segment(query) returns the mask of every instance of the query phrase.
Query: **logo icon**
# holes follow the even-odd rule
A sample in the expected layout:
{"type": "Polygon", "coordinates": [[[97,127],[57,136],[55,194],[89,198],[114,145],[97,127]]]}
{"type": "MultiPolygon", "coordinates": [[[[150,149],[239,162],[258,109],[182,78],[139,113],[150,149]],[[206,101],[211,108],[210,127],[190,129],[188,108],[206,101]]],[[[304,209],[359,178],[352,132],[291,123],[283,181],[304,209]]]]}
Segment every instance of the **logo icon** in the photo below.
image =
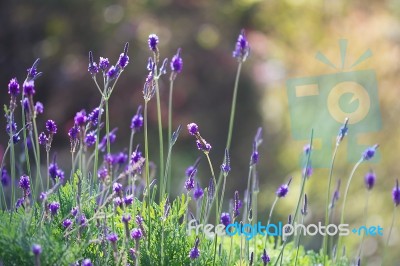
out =
{"type": "Polygon", "coordinates": [[[322,168],[329,167],[331,157],[339,130],[345,119],[349,117],[349,133],[347,137],[347,161],[352,162],[358,161],[362,153],[371,143],[362,143],[362,137],[369,133],[375,132],[381,129],[381,117],[379,104],[378,87],[375,71],[371,69],[361,70],[350,70],[372,56],[372,52],[367,50],[350,66],[349,70],[344,70],[347,46],[347,40],[341,39],[339,43],[341,58],[341,67],[337,67],[325,56],[319,51],[316,55],[316,59],[340,72],[308,77],[293,78],[286,81],[292,134],[295,140],[308,140],[310,129],[314,128],[314,140],[312,162],[313,168],[322,168]]]}

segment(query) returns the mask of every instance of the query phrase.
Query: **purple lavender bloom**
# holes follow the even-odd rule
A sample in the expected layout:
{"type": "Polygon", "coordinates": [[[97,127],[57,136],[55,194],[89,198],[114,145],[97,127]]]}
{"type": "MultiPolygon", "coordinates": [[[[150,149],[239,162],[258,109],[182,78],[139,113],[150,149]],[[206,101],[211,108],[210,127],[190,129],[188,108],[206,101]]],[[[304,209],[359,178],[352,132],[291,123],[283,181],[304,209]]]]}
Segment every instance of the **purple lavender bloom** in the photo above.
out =
{"type": "Polygon", "coordinates": [[[20,87],[18,82],[16,78],[12,78],[14,79],[11,79],[8,85],[8,94],[14,97],[15,97],[20,94],[20,87]]]}
{"type": "Polygon", "coordinates": [[[89,259],[84,259],[82,262],[81,266],[92,266],[91,260],[89,259]]]}
{"type": "Polygon", "coordinates": [[[33,80],[40,76],[42,74],[41,72],[37,72],[37,67],[40,61],[39,57],[38,59],[36,59],[32,66],[32,67],[27,69],[28,74],[28,78],[29,80],[33,80]]]}
{"type": "Polygon", "coordinates": [[[308,155],[311,150],[311,148],[310,144],[306,144],[303,148],[303,151],[305,155],[308,155]]]}
{"type": "Polygon", "coordinates": [[[225,155],[223,164],[221,166],[221,170],[225,175],[229,175],[227,174],[229,173],[231,169],[230,164],[230,158],[228,150],[226,148],[225,153],[225,155]]]}
{"type": "Polygon", "coordinates": [[[135,132],[140,130],[143,126],[143,121],[144,121],[141,111],[142,113],[142,106],[140,105],[137,110],[136,114],[133,117],[131,121],[131,125],[130,128],[135,131],[135,132]]]}
{"type": "Polygon", "coordinates": [[[180,47],[177,51],[177,53],[172,57],[170,65],[172,72],[176,73],[180,73],[182,71],[183,65],[183,61],[180,54],[181,53],[181,49],[180,47]]]}
{"type": "Polygon", "coordinates": [[[122,188],[122,184],[116,182],[116,183],[113,184],[113,188],[114,192],[118,194],[120,191],[121,193],[122,188]]]}
{"type": "Polygon", "coordinates": [[[2,183],[3,187],[7,187],[9,185],[10,181],[10,177],[6,169],[7,168],[2,168],[1,175],[1,185],[2,183]]]}
{"type": "Polygon", "coordinates": [[[261,257],[262,262],[263,260],[264,266],[265,266],[270,262],[270,258],[266,252],[266,249],[264,249],[263,254],[261,257]]]}
{"type": "Polygon", "coordinates": [[[142,226],[144,221],[143,217],[139,215],[136,215],[135,220],[138,226],[142,226]]]}
{"type": "Polygon", "coordinates": [[[103,72],[107,70],[110,64],[109,61],[109,59],[107,58],[100,57],[99,62],[99,69],[103,71],[103,72]]]}
{"type": "Polygon", "coordinates": [[[48,169],[49,175],[51,178],[55,180],[57,176],[59,168],[58,167],[57,163],[54,162],[50,164],[48,169]]]}
{"type": "Polygon", "coordinates": [[[110,234],[106,237],[108,241],[112,243],[116,243],[118,241],[118,237],[117,234],[113,233],[110,234]]]}
{"type": "Polygon", "coordinates": [[[197,140],[196,139],[196,144],[198,149],[204,152],[208,152],[207,153],[211,150],[212,146],[204,140],[203,141],[197,140]]]}
{"type": "Polygon", "coordinates": [[[39,198],[41,201],[48,199],[47,198],[47,193],[45,192],[41,192],[39,198]]]}
{"type": "Polygon", "coordinates": [[[45,145],[47,144],[48,140],[48,138],[44,132],[41,132],[39,135],[38,140],[40,145],[46,146],[45,145]]]}
{"type": "Polygon", "coordinates": [[[84,126],[87,120],[86,112],[84,109],[76,113],[75,118],[74,116],[74,121],[76,125],[80,126],[84,126]]]}
{"type": "Polygon", "coordinates": [[[306,216],[308,213],[308,201],[307,196],[308,195],[304,194],[304,199],[303,206],[301,210],[302,215],[306,216]]]}
{"type": "Polygon", "coordinates": [[[396,181],[396,185],[393,189],[392,194],[393,201],[396,207],[399,205],[400,205],[400,191],[398,179],[396,181]]]}
{"type": "Polygon", "coordinates": [[[96,108],[88,115],[88,119],[90,120],[93,125],[93,126],[97,126],[100,114],[104,113],[103,112],[103,109],[101,109],[97,107],[98,108],[96,108]]]}
{"type": "Polygon", "coordinates": [[[112,165],[116,163],[115,157],[111,154],[107,154],[104,156],[104,160],[108,165],[112,165]]]}
{"type": "Polygon", "coordinates": [[[131,231],[131,238],[137,240],[141,239],[143,235],[143,234],[140,228],[133,228],[131,231]]]}
{"type": "Polygon", "coordinates": [[[78,135],[79,131],[80,133],[80,128],[76,125],[73,126],[73,128],[72,126],[68,132],[68,136],[69,136],[71,141],[75,141],[77,139],[78,135]]]}
{"type": "Polygon", "coordinates": [[[204,193],[203,189],[200,186],[198,182],[197,181],[197,185],[196,188],[193,193],[193,196],[195,200],[197,200],[203,197],[204,193]]]}
{"type": "Polygon", "coordinates": [[[87,226],[87,221],[86,217],[84,213],[83,212],[80,216],[79,221],[80,226],[83,227],[87,226]]]}
{"type": "Polygon", "coordinates": [[[364,180],[365,180],[365,184],[368,190],[371,190],[375,184],[376,178],[376,177],[375,173],[371,170],[365,175],[364,180]]]}
{"type": "Polygon", "coordinates": [[[14,145],[15,144],[19,142],[20,140],[20,136],[17,134],[13,135],[13,139],[12,137],[13,140],[14,145]]]}
{"type": "Polygon", "coordinates": [[[257,150],[253,150],[252,155],[251,153],[251,158],[250,162],[251,160],[251,165],[257,164],[259,159],[259,154],[257,150]]]}
{"type": "Polygon", "coordinates": [[[93,55],[91,51],[89,51],[89,61],[88,70],[91,75],[94,76],[98,73],[99,70],[97,65],[95,61],[94,63],[93,56],[93,55]]]}
{"type": "Polygon", "coordinates": [[[119,152],[119,153],[115,155],[115,159],[117,163],[121,165],[126,163],[128,159],[128,155],[127,154],[123,152],[119,152]]]}
{"type": "Polygon", "coordinates": [[[121,205],[122,203],[122,201],[120,197],[115,197],[113,200],[113,202],[116,207],[121,205]]]}
{"type": "Polygon", "coordinates": [[[22,205],[23,207],[24,201],[25,203],[25,198],[24,197],[17,199],[17,200],[15,204],[16,209],[19,209],[22,205]]]}
{"type": "Polygon", "coordinates": [[[225,225],[225,227],[231,223],[231,219],[229,213],[224,212],[224,213],[221,214],[220,219],[221,224],[225,225]]]}
{"type": "Polygon", "coordinates": [[[148,40],[148,45],[150,50],[154,52],[156,52],[158,50],[157,46],[159,42],[159,39],[157,35],[155,34],[150,34],[148,40]]]}
{"type": "Polygon", "coordinates": [[[78,211],[78,207],[74,207],[72,208],[70,214],[71,212],[71,215],[75,217],[77,215],[78,211]]]}
{"type": "Polygon", "coordinates": [[[131,215],[129,214],[124,214],[122,217],[122,222],[127,223],[131,220],[131,215]]]}
{"type": "Polygon", "coordinates": [[[289,186],[291,182],[292,178],[290,178],[287,184],[284,184],[279,187],[276,192],[277,197],[281,198],[286,196],[289,191],[289,186]]]}
{"type": "Polygon", "coordinates": [[[46,123],[46,128],[50,134],[56,134],[57,132],[57,127],[56,123],[52,120],[48,120],[46,123]]]}
{"type": "Polygon", "coordinates": [[[376,150],[378,147],[377,143],[376,145],[373,146],[366,149],[362,155],[363,159],[365,160],[369,160],[373,158],[375,154],[376,150]]]}
{"type": "Polygon", "coordinates": [[[189,132],[190,135],[197,136],[195,135],[199,134],[199,132],[197,124],[193,123],[189,123],[187,126],[187,128],[189,132]]]}
{"type": "Polygon", "coordinates": [[[62,223],[62,225],[65,229],[71,226],[72,222],[73,221],[69,219],[65,219],[62,223]]]}
{"type": "Polygon", "coordinates": [[[200,249],[198,248],[199,244],[199,238],[196,238],[195,244],[193,248],[190,250],[189,254],[189,258],[192,260],[197,259],[200,255],[200,249]]]}
{"type": "Polygon", "coordinates": [[[44,107],[42,103],[40,102],[36,102],[35,106],[34,106],[36,114],[42,114],[44,111],[44,107]]]}
{"type": "Polygon", "coordinates": [[[7,135],[8,134],[12,134],[16,132],[17,130],[17,125],[14,121],[13,123],[11,123],[11,128],[9,123],[7,123],[6,128],[7,135]]]}
{"type": "Polygon", "coordinates": [[[32,80],[28,81],[25,81],[23,84],[24,97],[25,96],[29,96],[27,97],[34,95],[35,93],[35,88],[34,81],[32,80]]]}
{"type": "Polygon", "coordinates": [[[233,52],[233,57],[238,59],[237,60],[240,62],[244,62],[247,58],[249,54],[250,50],[250,47],[246,37],[245,34],[244,30],[241,30],[241,32],[238,37],[236,44],[235,49],[233,52]]]}
{"type": "Polygon", "coordinates": [[[311,166],[307,166],[309,167],[303,169],[303,176],[307,178],[311,176],[313,172],[313,168],[311,166]]]}
{"type": "Polygon", "coordinates": [[[106,74],[109,80],[113,80],[114,79],[118,76],[119,72],[119,71],[116,67],[112,65],[107,72],[107,74],[106,74]]]}
{"type": "Polygon", "coordinates": [[[339,145],[339,144],[347,134],[348,130],[348,123],[349,119],[347,118],[346,118],[344,123],[342,127],[340,128],[337,138],[337,145],[339,145]]]}
{"type": "Polygon", "coordinates": [[[240,209],[242,204],[241,203],[241,202],[239,198],[239,192],[237,191],[235,191],[234,197],[234,201],[233,216],[235,219],[238,215],[239,217],[240,212],[239,209],[240,209]]]}
{"type": "Polygon", "coordinates": [[[129,249],[129,253],[130,255],[132,260],[135,260],[136,258],[136,250],[132,248],[129,249]]]}
{"type": "Polygon", "coordinates": [[[28,113],[30,113],[30,106],[29,99],[26,97],[25,96],[21,102],[25,112],[28,113]]]}
{"type": "Polygon", "coordinates": [[[193,178],[194,177],[189,177],[185,182],[184,188],[185,186],[185,188],[188,192],[192,190],[195,186],[195,182],[193,178]]]}
{"type": "Polygon", "coordinates": [[[48,206],[52,215],[56,215],[57,214],[60,207],[60,204],[59,203],[54,201],[55,202],[51,202],[48,206]]]}
{"type": "Polygon", "coordinates": [[[138,149],[137,147],[136,149],[133,153],[132,151],[131,159],[131,163],[133,164],[139,162],[143,157],[142,158],[142,154],[138,149]]]}
{"type": "Polygon", "coordinates": [[[91,147],[92,146],[96,143],[97,136],[94,131],[90,132],[85,136],[85,143],[87,147],[91,147]]]}
{"type": "Polygon", "coordinates": [[[124,197],[124,201],[125,205],[131,205],[133,202],[133,195],[128,195],[124,197]]]}
{"type": "Polygon", "coordinates": [[[31,249],[32,249],[33,254],[36,256],[40,255],[42,252],[42,247],[38,244],[33,244],[31,249]]]}
{"type": "Polygon", "coordinates": [[[19,183],[19,187],[25,191],[29,190],[30,188],[30,181],[29,176],[25,175],[22,175],[20,178],[19,183]]]}
{"type": "Polygon", "coordinates": [[[105,181],[105,179],[106,179],[108,175],[108,171],[106,167],[102,167],[104,168],[99,169],[98,174],[98,178],[103,181],[105,181]]]}
{"type": "Polygon", "coordinates": [[[190,166],[186,169],[185,173],[187,177],[193,176],[194,175],[192,174],[197,172],[196,166],[190,166]]]}
{"type": "Polygon", "coordinates": [[[104,152],[107,146],[108,138],[109,138],[111,144],[115,142],[116,138],[116,134],[115,133],[117,130],[117,128],[115,128],[109,133],[108,137],[107,135],[104,136],[99,144],[99,151],[100,149],[103,153],[104,152]]]}
{"type": "Polygon", "coordinates": [[[120,67],[122,70],[128,65],[129,61],[129,56],[127,55],[129,47],[129,43],[126,43],[124,47],[124,52],[120,54],[119,61],[118,59],[117,66],[120,67]]]}

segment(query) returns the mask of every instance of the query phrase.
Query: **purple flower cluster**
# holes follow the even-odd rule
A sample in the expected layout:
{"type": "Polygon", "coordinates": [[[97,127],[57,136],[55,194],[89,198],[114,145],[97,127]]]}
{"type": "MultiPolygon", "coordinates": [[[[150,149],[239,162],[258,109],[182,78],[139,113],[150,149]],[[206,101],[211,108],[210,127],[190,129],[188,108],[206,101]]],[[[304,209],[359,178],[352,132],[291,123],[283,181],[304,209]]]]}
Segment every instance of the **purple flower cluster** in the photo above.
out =
{"type": "Polygon", "coordinates": [[[250,47],[245,34],[244,30],[242,30],[238,37],[235,48],[233,52],[233,57],[238,59],[237,60],[240,62],[244,62],[247,58],[250,52],[250,47]]]}
{"type": "Polygon", "coordinates": [[[50,203],[49,202],[48,207],[52,215],[56,215],[57,214],[60,207],[60,204],[57,202],[55,201],[50,203]]]}
{"type": "Polygon", "coordinates": [[[286,196],[289,191],[289,186],[291,182],[292,178],[290,178],[287,184],[284,184],[279,187],[276,192],[277,197],[281,198],[286,196]]]}
{"type": "Polygon", "coordinates": [[[192,260],[197,259],[200,255],[200,250],[198,246],[199,246],[199,238],[196,238],[195,244],[193,248],[190,250],[189,254],[189,258],[192,260]]]}
{"type": "Polygon", "coordinates": [[[144,121],[142,113],[142,106],[140,105],[137,110],[136,114],[132,117],[131,124],[130,128],[135,132],[139,131],[143,126],[144,121]]]}
{"type": "Polygon", "coordinates": [[[399,205],[400,205],[400,189],[398,179],[396,179],[396,184],[394,188],[393,187],[392,195],[393,201],[396,207],[399,205]]]}
{"type": "Polygon", "coordinates": [[[371,190],[374,186],[376,181],[376,177],[375,173],[371,170],[365,175],[364,180],[365,180],[365,184],[368,190],[371,190]]]}
{"type": "Polygon", "coordinates": [[[230,214],[226,212],[225,212],[221,214],[220,219],[221,224],[225,225],[225,227],[231,223],[231,221],[230,214]]]}

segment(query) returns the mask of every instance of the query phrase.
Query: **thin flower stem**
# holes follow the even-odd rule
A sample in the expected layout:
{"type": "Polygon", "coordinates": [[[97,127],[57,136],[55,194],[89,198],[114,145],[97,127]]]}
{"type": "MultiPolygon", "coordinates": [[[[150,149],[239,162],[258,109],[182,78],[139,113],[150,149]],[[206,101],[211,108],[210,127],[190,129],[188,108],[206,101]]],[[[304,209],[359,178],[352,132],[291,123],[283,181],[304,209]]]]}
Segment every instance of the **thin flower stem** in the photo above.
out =
{"type": "MultiPolygon", "coordinates": [[[[249,167],[247,183],[246,189],[247,193],[247,199],[246,197],[245,201],[248,202],[250,198],[250,192],[251,194],[249,187],[250,189],[250,180],[252,175],[253,165],[250,165],[249,167]]],[[[245,204],[244,217],[247,217],[248,215],[248,204],[245,204]]]]}
{"type": "MultiPolygon", "coordinates": [[[[151,221],[150,220],[150,191],[149,168],[149,160],[148,141],[148,134],[147,130],[148,125],[147,124],[147,108],[148,102],[149,101],[145,100],[144,113],[144,124],[145,152],[145,168],[146,186],[146,190],[147,196],[146,194],[147,200],[147,208],[149,208],[147,212],[148,214],[148,220],[150,226],[151,221]]],[[[150,246],[150,238],[149,236],[148,239],[148,249],[150,246]]],[[[150,237],[150,228],[151,228],[149,225],[149,235],[150,237]]]]}
{"type": "MultiPolygon", "coordinates": [[[[332,157],[328,181],[328,190],[326,196],[326,201],[325,220],[325,228],[326,228],[329,222],[329,207],[330,203],[331,187],[332,179],[334,164],[337,152],[339,145],[339,141],[335,147],[332,157]]],[[[326,256],[329,256],[328,251],[328,242],[329,238],[328,234],[325,234],[323,238],[323,247],[324,263],[325,265],[326,256]]]]}
{"type": "Polygon", "coordinates": [[[396,219],[397,210],[396,205],[394,205],[394,209],[392,218],[391,225],[389,231],[389,232],[386,243],[384,250],[384,253],[382,261],[383,262],[382,265],[385,265],[386,252],[389,244],[392,231],[394,224],[394,223],[396,219]]]}
{"type": "MultiPolygon", "coordinates": [[[[364,225],[367,226],[368,214],[368,206],[369,200],[370,190],[367,190],[366,195],[366,203],[364,209],[364,225]]],[[[358,258],[359,256],[360,260],[362,257],[362,253],[363,245],[365,237],[365,232],[363,232],[362,239],[360,243],[359,252],[358,258]]]]}
{"type": "Polygon", "coordinates": [[[159,142],[160,162],[160,177],[164,171],[164,152],[163,148],[164,146],[163,142],[162,123],[161,109],[160,98],[159,87],[158,83],[158,79],[156,79],[156,96],[157,110],[158,124],[159,138],[159,142]]]}
{"type": "Polygon", "coordinates": [[[238,66],[235,80],[233,96],[232,101],[230,117],[229,124],[228,136],[226,145],[226,149],[229,150],[230,150],[230,146],[231,142],[232,134],[234,119],[236,107],[237,95],[239,80],[240,74],[241,72],[242,62],[239,62],[238,66]]]}
{"type": "Polygon", "coordinates": [[[108,103],[108,99],[107,97],[105,101],[106,113],[106,128],[107,144],[107,154],[110,155],[111,153],[111,147],[110,138],[109,131],[110,133],[109,126],[109,110],[108,103]]]}
{"type": "MultiPolygon", "coordinates": [[[[353,168],[347,183],[344,195],[342,208],[341,213],[341,215],[340,224],[344,224],[344,218],[346,202],[349,189],[351,181],[353,177],[356,170],[363,161],[363,159],[364,161],[363,156],[355,165],[353,168]]],[[[339,234],[338,241],[338,246],[337,244],[338,250],[341,250],[341,241],[342,239],[340,235],[339,234]]]]}
{"type": "Polygon", "coordinates": [[[11,207],[14,206],[15,202],[15,191],[14,186],[16,178],[16,174],[15,155],[15,150],[13,138],[14,133],[12,125],[14,117],[13,111],[10,110],[9,125],[10,135],[9,133],[10,139],[10,153],[11,173],[11,197],[12,195],[11,202],[11,207]]]}
{"type": "MultiPolygon", "coordinates": [[[[269,215],[267,225],[267,229],[270,223],[273,212],[274,209],[279,198],[277,197],[275,197],[275,199],[272,205],[269,215]]],[[[266,248],[266,246],[268,238],[268,234],[266,233],[265,241],[264,244],[264,248],[266,248]]]]}
{"type": "MultiPolygon", "coordinates": [[[[104,103],[104,96],[102,92],[102,97],[99,106],[99,112],[97,125],[96,140],[94,152],[95,155],[93,169],[93,175],[96,180],[98,177],[97,173],[98,171],[98,154],[99,154],[98,150],[100,133],[100,128],[102,112],[101,110],[104,103]]],[[[97,83],[96,81],[96,84],[98,87],[97,83]]],[[[82,146],[82,143],[81,144],[82,146]]]]}
{"type": "MultiPolygon", "coordinates": [[[[168,140],[170,140],[172,136],[172,109],[173,95],[173,91],[174,79],[170,78],[169,96],[168,113],[168,140]]],[[[167,177],[166,187],[169,192],[170,184],[171,169],[170,167],[167,173],[167,177]]],[[[170,160],[169,164],[173,163],[172,162],[172,158],[170,158],[170,160]]]]}
{"type": "MultiPolygon", "coordinates": [[[[302,236],[301,233],[301,226],[300,228],[299,237],[297,238],[296,247],[297,247],[295,261],[295,266],[297,266],[298,257],[300,245],[301,237],[302,236]]],[[[304,224],[304,216],[303,214],[301,224],[304,224]]]]}
{"type": "Polygon", "coordinates": [[[50,175],[49,172],[49,151],[46,151],[46,155],[47,169],[47,175],[46,192],[49,188],[50,175]]]}
{"type": "MultiPolygon", "coordinates": [[[[39,178],[41,182],[41,186],[42,190],[44,190],[44,186],[43,181],[41,176],[40,165],[40,147],[38,139],[38,132],[37,128],[36,119],[35,117],[32,118],[34,133],[34,141],[36,149],[35,153],[36,155],[35,160],[36,158],[36,178],[39,178]]],[[[33,108],[32,109],[33,111],[33,108]]]]}

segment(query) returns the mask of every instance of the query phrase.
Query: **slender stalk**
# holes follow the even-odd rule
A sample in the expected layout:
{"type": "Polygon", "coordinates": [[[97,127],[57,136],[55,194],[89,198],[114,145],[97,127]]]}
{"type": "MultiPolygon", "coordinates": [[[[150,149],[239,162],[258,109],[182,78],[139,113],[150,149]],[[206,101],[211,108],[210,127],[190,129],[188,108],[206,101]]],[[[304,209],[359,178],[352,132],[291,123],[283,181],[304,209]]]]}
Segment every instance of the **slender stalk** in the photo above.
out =
{"type": "Polygon", "coordinates": [[[107,144],[107,154],[110,155],[111,153],[111,149],[110,145],[111,145],[110,141],[110,137],[109,132],[110,134],[109,125],[109,110],[108,103],[108,99],[107,97],[105,101],[106,113],[106,128],[107,144]]]}
{"type": "Polygon", "coordinates": [[[14,205],[15,207],[15,190],[14,186],[16,178],[16,174],[15,155],[15,150],[13,138],[14,132],[12,127],[13,117],[13,113],[14,112],[10,111],[9,123],[10,135],[10,153],[11,173],[11,209],[14,205]]]}
{"type": "MultiPolygon", "coordinates": [[[[326,228],[329,222],[329,207],[330,203],[331,187],[333,171],[334,164],[337,152],[339,145],[339,141],[335,146],[335,148],[332,157],[328,181],[328,190],[326,196],[326,200],[325,219],[325,228],[326,228]]],[[[326,256],[330,256],[328,254],[328,242],[329,238],[328,234],[325,234],[323,238],[323,249],[324,263],[325,265],[326,256]]]]}
{"type": "Polygon", "coordinates": [[[49,151],[46,151],[46,157],[47,161],[46,159],[47,165],[47,179],[46,188],[46,192],[49,188],[49,183],[50,179],[49,172],[49,151]]]}
{"type": "MultiPolygon", "coordinates": [[[[248,202],[250,198],[250,192],[251,194],[249,187],[250,189],[250,182],[252,174],[253,166],[254,165],[250,165],[249,167],[247,183],[246,189],[247,193],[247,197],[246,202],[248,202]]],[[[245,204],[244,211],[244,217],[247,217],[248,215],[248,204],[245,204]]]]}
{"type": "MultiPolygon", "coordinates": [[[[148,141],[148,131],[147,133],[148,128],[147,113],[147,108],[148,102],[146,99],[144,109],[144,124],[145,152],[145,168],[146,186],[146,190],[147,196],[146,194],[147,200],[147,208],[149,208],[147,212],[148,216],[149,228],[149,236],[152,235],[150,234],[150,229],[151,231],[150,223],[151,225],[150,216],[150,193],[149,166],[149,160],[148,141]]],[[[147,242],[149,249],[150,245],[150,237],[149,237],[147,242]]]]}
{"type": "MultiPolygon", "coordinates": [[[[269,215],[267,223],[267,229],[270,223],[273,212],[274,209],[279,198],[277,197],[275,197],[275,199],[272,205],[269,215]]],[[[264,244],[264,248],[266,248],[267,241],[268,239],[268,235],[266,231],[266,235],[264,244]]]]}
{"type": "MultiPolygon", "coordinates": [[[[168,114],[168,139],[170,140],[172,136],[172,110],[173,92],[173,88],[174,80],[171,76],[170,80],[169,95],[168,114]]],[[[166,186],[168,189],[169,192],[170,183],[171,169],[171,168],[168,169],[167,176],[166,186]]],[[[170,160],[169,164],[173,163],[172,162],[172,158],[170,158],[170,160]]]]}
{"type": "MultiPolygon", "coordinates": [[[[37,128],[36,119],[35,117],[32,118],[34,133],[34,141],[36,148],[35,155],[36,153],[36,178],[40,178],[42,191],[43,190],[44,190],[43,180],[42,180],[40,168],[40,147],[38,139],[38,132],[37,128]]],[[[33,108],[32,109],[33,111],[33,108]]]]}
{"type": "Polygon", "coordinates": [[[158,79],[156,79],[156,96],[157,108],[158,124],[159,138],[159,142],[160,162],[160,177],[164,172],[164,153],[163,149],[164,145],[163,142],[162,123],[161,111],[160,96],[158,84],[158,79]]]}
{"type": "MultiPolygon", "coordinates": [[[[301,227],[300,229],[300,233],[298,239],[297,237],[296,248],[297,246],[295,261],[295,266],[297,266],[298,257],[300,245],[301,237],[302,236],[301,233],[301,227]]],[[[304,216],[303,214],[301,224],[304,224],[304,216]]]]}
{"type": "MultiPolygon", "coordinates": [[[[351,181],[353,177],[356,170],[363,161],[363,159],[364,161],[363,156],[355,165],[353,168],[347,183],[344,195],[342,208],[341,213],[341,215],[340,224],[344,224],[344,218],[346,202],[349,189],[351,181]]],[[[338,250],[341,250],[341,241],[342,239],[340,235],[339,234],[338,241],[338,250]]]]}
{"type": "MultiPolygon", "coordinates": [[[[364,225],[367,226],[368,214],[368,204],[369,200],[370,190],[367,190],[366,199],[366,203],[364,209],[364,225]]],[[[365,232],[363,232],[362,238],[359,249],[359,257],[361,260],[362,256],[362,252],[365,235],[365,232]]]]}
{"type": "Polygon", "coordinates": [[[391,235],[394,224],[394,223],[396,219],[397,209],[395,204],[394,208],[391,224],[389,231],[389,232],[386,243],[384,251],[384,253],[382,261],[383,262],[382,265],[385,265],[385,261],[386,253],[390,240],[391,235]]]}

